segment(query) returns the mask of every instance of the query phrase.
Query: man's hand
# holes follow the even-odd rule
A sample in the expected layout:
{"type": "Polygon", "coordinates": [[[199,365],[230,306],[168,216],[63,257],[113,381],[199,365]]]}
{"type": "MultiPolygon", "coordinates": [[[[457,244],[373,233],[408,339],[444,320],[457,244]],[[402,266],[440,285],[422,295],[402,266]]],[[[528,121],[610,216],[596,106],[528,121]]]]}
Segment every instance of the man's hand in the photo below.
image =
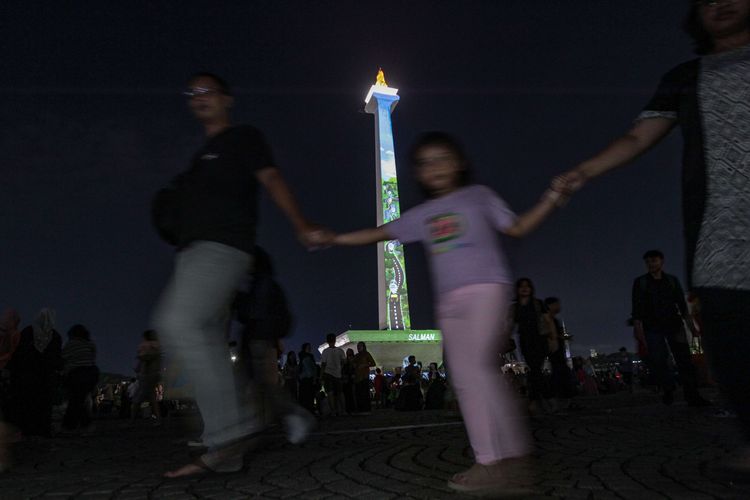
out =
{"type": "Polygon", "coordinates": [[[634,336],[637,341],[644,344],[646,343],[645,333],[642,322],[637,320],[634,324],[634,336]]]}
{"type": "Polygon", "coordinates": [[[698,333],[697,327],[692,319],[689,318],[685,320],[685,323],[689,331],[692,336],[696,336],[698,333]]]}
{"type": "Polygon", "coordinates": [[[582,189],[586,183],[588,179],[582,172],[577,169],[573,169],[555,178],[554,182],[562,182],[565,190],[564,193],[570,195],[582,189]],[[561,178],[561,181],[557,180],[561,178]]]}
{"type": "Polygon", "coordinates": [[[316,250],[326,248],[332,245],[335,233],[329,229],[315,224],[308,224],[298,232],[298,238],[303,245],[310,250],[316,250]]]}

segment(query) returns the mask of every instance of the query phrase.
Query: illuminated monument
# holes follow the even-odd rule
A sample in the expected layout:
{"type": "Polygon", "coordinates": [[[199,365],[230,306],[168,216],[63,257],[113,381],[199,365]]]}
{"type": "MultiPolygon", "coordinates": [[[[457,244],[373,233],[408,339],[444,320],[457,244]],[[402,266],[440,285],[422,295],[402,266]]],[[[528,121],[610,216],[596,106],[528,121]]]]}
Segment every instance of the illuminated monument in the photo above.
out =
{"type": "MultiPolygon", "coordinates": [[[[376,210],[378,226],[392,221],[400,217],[399,195],[391,115],[399,100],[397,89],[388,87],[382,69],[378,71],[376,83],[367,94],[365,111],[374,115],[375,121],[376,191],[376,210]]],[[[410,330],[410,321],[403,245],[397,241],[389,241],[378,244],[378,279],[380,330],[410,330]]]]}
{"type": "MultiPolygon", "coordinates": [[[[425,364],[432,362],[442,363],[441,335],[438,330],[411,330],[403,244],[396,240],[379,243],[378,251],[379,330],[349,330],[337,336],[336,345],[345,349],[351,347],[356,351],[356,342],[365,341],[377,364],[389,370],[401,365],[404,357],[412,354],[425,364]]],[[[375,117],[376,203],[376,221],[378,226],[400,218],[399,195],[391,114],[399,101],[398,90],[387,85],[382,69],[377,72],[376,82],[370,89],[365,99],[365,111],[375,117]]],[[[323,344],[318,348],[321,352],[327,346],[323,344]]]]}

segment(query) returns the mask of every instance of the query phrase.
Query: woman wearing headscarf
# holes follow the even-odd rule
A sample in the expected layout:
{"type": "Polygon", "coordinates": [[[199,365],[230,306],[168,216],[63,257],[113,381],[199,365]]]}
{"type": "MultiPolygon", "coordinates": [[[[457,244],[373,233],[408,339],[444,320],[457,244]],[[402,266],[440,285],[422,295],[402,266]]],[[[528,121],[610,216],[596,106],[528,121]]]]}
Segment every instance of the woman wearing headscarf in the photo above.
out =
{"type": "Polygon", "coordinates": [[[32,324],[21,331],[19,343],[7,367],[10,371],[11,385],[11,408],[9,420],[17,425],[25,435],[51,435],[51,421],[53,397],[57,389],[56,385],[59,379],[58,373],[62,367],[62,339],[55,329],[55,311],[46,308],[41,310],[32,324]]]}

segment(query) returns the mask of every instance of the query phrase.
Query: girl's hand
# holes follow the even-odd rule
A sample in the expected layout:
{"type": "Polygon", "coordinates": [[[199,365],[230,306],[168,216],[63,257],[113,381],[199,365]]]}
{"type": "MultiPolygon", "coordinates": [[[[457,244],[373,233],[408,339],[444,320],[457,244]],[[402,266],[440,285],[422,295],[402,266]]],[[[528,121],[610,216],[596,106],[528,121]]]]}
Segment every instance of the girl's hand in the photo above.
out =
{"type": "Polygon", "coordinates": [[[326,228],[317,227],[305,233],[303,241],[306,247],[311,251],[323,249],[331,246],[334,238],[336,236],[334,232],[326,228]]]}

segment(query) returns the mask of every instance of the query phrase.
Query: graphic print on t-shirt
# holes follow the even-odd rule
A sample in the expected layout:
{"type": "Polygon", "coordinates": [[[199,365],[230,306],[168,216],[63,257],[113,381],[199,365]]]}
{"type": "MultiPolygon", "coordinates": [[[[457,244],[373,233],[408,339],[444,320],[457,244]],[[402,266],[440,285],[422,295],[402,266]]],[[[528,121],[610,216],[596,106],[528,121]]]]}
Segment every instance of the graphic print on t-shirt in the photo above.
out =
{"type": "Polygon", "coordinates": [[[428,228],[430,240],[433,246],[433,253],[441,253],[449,251],[462,246],[456,242],[450,243],[464,235],[466,231],[466,223],[464,218],[461,214],[453,213],[447,213],[434,216],[426,221],[428,228]]]}

